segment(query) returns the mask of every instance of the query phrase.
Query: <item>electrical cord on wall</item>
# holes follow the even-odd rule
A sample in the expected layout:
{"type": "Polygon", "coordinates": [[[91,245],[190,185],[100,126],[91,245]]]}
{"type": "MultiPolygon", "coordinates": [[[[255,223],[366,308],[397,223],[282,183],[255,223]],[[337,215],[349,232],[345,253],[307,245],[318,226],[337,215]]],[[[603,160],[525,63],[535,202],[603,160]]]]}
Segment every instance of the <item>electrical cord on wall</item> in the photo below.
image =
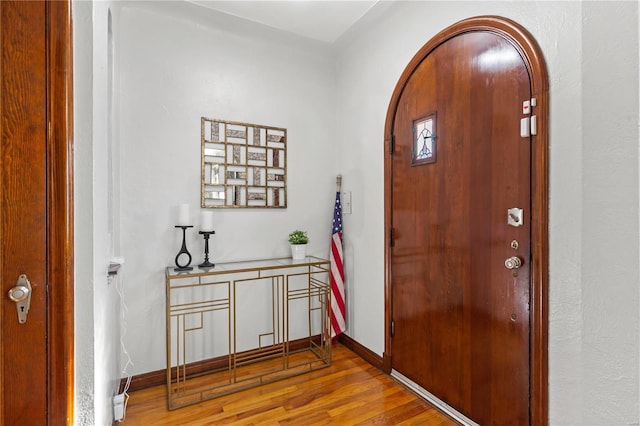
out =
{"type": "MultiPolygon", "coordinates": [[[[126,358],[126,362],[122,370],[122,377],[127,377],[127,378],[122,391],[119,395],[123,395],[122,417],[113,419],[121,423],[125,418],[127,403],[129,399],[128,391],[132,380],[132,375],[127,372],[127,368],[134,365],[128,352],[125,345],[124,339],[126,335],[127,325],[126,320],[126,316],[128,309],[125,302],[124,279],[124,272],[120,271],[115,287],[120,299],[121,330],[120,337],[120,346],[122,352],[126,358]]],[[[118,410],[115,407],[116,403],[114,399],[114,412],[118,410]]],[[[121,263],[125,263],[123,259],[119,259],[121,263]]],[[[118,417],[116,414],[114,417],[118,417]]]]}

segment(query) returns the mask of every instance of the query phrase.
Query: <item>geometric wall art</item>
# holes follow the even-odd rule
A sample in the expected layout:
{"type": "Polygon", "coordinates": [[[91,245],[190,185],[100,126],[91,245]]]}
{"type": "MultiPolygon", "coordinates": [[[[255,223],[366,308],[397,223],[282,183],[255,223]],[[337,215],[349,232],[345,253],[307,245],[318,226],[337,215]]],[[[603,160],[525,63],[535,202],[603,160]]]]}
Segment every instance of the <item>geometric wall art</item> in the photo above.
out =
{"type": "Polygon", "coordinates": [[[201,208],[287,208],[287,173],[286,160],[287,130],[282,128],[201,117],[201,153],[202,163],[201,208]]]}

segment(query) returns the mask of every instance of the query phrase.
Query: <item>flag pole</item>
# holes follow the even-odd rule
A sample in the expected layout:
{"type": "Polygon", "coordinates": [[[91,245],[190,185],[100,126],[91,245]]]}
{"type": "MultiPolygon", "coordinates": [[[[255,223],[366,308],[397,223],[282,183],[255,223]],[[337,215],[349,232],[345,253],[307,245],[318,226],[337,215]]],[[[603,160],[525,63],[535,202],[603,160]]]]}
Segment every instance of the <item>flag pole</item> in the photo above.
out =
{"type": "Polygon", "coordinates": [[[331,296],[330,297],[331,302],[330,304],[331,312],[330,316],[331,330],[331,337],[332,343],[336,343],[338,337],[346,328],[346,304],[344,282],[343,249],[342,244],[342,210],[340,196],[342,176],[337,174],[336,183],[336,191],[334,211],[332,232],[330,254],[330,267],[329,276],[331,296]]]}

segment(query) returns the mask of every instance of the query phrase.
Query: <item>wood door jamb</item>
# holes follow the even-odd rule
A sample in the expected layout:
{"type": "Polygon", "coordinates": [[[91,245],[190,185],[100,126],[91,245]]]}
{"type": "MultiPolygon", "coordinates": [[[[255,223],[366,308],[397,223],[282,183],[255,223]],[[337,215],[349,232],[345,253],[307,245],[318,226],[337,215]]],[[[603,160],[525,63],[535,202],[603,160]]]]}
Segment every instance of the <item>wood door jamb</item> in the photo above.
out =
{"type": "Polygon", "coordinates": [[[47,107],[47,259],[48,295],[47,342],[48,360],[47,421],[49,425],[73,425],[74,387],[74,243],[73,208],[74,204],[73,189],[73,77],[72,6],[70,0],[46,1],[47,107]]]}

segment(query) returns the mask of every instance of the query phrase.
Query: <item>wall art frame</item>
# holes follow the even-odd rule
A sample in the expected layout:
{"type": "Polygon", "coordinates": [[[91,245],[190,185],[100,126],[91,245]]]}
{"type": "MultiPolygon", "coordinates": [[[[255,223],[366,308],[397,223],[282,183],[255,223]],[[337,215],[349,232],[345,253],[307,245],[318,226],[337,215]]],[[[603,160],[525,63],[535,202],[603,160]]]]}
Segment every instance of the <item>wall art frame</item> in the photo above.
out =
{"type": "Polygon", "coordinates": [[[287,208],[287,129],[269,126],[201,117],[201,208],[287,208]]]}

